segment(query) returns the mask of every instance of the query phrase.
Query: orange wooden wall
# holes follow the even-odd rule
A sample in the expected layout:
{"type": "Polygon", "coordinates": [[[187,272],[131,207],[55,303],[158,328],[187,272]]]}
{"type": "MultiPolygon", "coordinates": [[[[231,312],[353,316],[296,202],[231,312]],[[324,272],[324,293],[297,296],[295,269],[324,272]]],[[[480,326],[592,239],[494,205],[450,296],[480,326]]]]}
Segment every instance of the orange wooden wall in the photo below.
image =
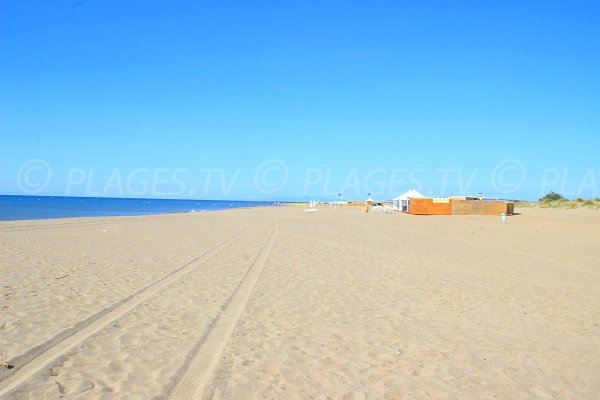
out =
{"type": "Polygon", "coordinates": [[[452,199],[449,199],[448,203],[434,203],[432,198],[412,198],[410,200],[409,213],[417,215],[452,215],[452,199]]]}
{"type": "Polygon", "coordinates": [[[514,203],[504,201],[488,200],[471,200],[449,199],[447,203],[434,202],[432,198],[412,198],[410,202],[408,213],[416,215],[501,215],[502,213],[513,214],[514,203]]]}

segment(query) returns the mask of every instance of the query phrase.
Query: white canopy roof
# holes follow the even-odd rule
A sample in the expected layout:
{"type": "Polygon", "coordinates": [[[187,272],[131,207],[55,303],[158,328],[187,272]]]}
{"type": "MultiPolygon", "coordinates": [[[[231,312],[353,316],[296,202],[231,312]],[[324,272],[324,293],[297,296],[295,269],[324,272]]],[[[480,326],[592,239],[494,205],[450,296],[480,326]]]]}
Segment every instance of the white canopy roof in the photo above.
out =
{"type": "Polygon", "coordinates": [[[394,201],[405,200],[409,199],[410,198],[423,198],[427,197],[425,196],[420,193],[415,189],[411,189],[409,190],[403,194],[393,199],[394,201]]]}
{"type": "Polygon", "coordinates": [[[368,202],[374,202],[372,198],[370,197],[365,201],[368,202]]]}

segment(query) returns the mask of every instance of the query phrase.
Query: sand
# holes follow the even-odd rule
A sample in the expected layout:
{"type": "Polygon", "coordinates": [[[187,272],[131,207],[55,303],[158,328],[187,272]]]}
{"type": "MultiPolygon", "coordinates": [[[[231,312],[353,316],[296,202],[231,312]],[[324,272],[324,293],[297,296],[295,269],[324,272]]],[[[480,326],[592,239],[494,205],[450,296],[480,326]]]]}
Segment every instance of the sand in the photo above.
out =
{"type": "Polygon", "coordinates": [[[600,399],[600,211],[589,210],[522,209],[504,225],[497,216],[454,216],[366,215],[358,208],[325,208],[316,214],[304,213],[299,206],[151,216],[86,218],[37,221],[0,222],[0,361],[10,361],[16,368],[0,370],[0,399],[306,399],[600,399]]]}

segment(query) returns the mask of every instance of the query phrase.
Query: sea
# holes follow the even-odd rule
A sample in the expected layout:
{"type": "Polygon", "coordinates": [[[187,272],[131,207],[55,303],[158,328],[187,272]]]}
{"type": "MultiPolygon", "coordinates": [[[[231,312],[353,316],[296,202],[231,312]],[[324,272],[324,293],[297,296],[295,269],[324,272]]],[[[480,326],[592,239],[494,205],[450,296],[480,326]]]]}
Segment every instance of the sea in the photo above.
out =
{"type": "Polygon", "coordinates": [[[0,195],[0,221],[49,219],[56,218],[85,217],[118,216],[194,212],[200,212],[238,208],[280,205],[282,203],[270,201],[242,201],[220,200],[191,200],[169,199],[117,198],[91,197],[34,196],[0,195]]]}

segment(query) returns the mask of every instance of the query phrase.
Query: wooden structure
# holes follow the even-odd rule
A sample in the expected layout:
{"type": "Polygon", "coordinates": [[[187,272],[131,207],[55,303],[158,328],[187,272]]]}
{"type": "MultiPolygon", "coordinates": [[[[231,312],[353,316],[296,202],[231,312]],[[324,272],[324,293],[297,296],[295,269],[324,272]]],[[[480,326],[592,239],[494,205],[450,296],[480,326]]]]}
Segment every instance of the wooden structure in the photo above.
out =
{"type": "Polygon", "coordinates": [[[514,213],[514,203],[500,200],[485,200],[467,199],[463,198],[416,198],[410,199],[408,210],[408,214],[419,215],[495,215],[499,216],[503,213],[510,215],[514,213]]]}
{"type": "Polygon", "coordinates": [[[495,215],[499,216],[503,213],[512,214],[514,205],[511,203],[505,201],[495,200],[453,200],[452,205],[452,214],[457,215],[495,215]]]}
{"type": "Polygon", "coordinates": [[[408,214],[421,215],[452,215],[452,199],[446,198],[412,198],[409,203],[408,210],[408,214]]]}

